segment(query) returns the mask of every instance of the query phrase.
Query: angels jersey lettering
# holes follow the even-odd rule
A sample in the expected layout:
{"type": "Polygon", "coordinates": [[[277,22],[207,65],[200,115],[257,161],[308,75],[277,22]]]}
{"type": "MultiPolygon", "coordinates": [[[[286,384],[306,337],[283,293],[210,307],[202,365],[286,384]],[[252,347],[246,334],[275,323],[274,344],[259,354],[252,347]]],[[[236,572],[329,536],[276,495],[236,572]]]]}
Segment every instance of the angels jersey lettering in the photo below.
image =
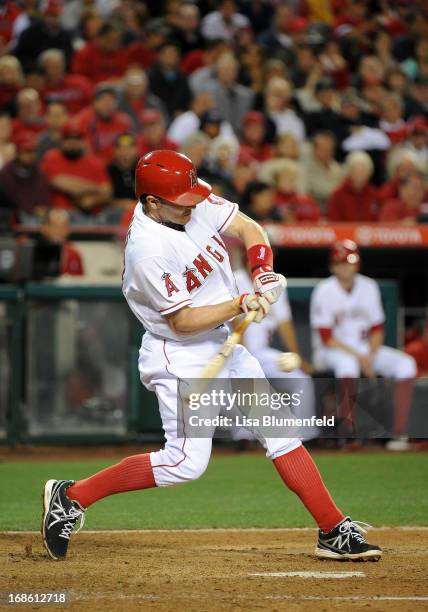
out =
{"type": "MultiPolygon", "coordinates": [[[[237,296],[236,286],[225,246],[219,235],[226,230],[238,211],[238,205],[213,195],[193,209],[190,221],[185,226],[184,231],[178,231],[158,223],[145,214],[141,203],[137,204],[129,230],[125,251],[125,265],[123,277],[123,293],[132,311],[148,331],[155,335],[166,338],[183,341],[183,337],[176,334],[171,330],[165,318],[166,315],[186,306],[202,306],[219,303],[230,300],[237,296]]],[[[192,336],[200,337],[208,332],[201,332],[192,336]]]]}

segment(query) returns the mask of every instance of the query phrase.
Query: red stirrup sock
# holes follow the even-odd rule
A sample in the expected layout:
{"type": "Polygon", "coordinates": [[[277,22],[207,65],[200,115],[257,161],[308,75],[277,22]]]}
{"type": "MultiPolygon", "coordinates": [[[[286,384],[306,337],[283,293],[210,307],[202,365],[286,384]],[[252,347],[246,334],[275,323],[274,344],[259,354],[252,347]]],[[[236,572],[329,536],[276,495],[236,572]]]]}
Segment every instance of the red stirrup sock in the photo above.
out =
{"type": "Polygon", "coordinates": [[[155,487],[156,485],[150,460],[150,455],[147,453],[130,456],[115,464],[83,480],[77,481],[66,490],[67,497],[71,500],[76,501],[84,508],[86,508],[98,500],[113,494],[129,491],[155,487]]]}
{"type": "Polygon", "coordinates": [[[296,493],[315,520],[319,528],[324,532],[328,532],[344,519],[344,514],[338,509],[330,495],[312,458],[303,445],[290,452],[282,455],[273,460],[273,462],[280,476],[289,489],[296,493]]]}

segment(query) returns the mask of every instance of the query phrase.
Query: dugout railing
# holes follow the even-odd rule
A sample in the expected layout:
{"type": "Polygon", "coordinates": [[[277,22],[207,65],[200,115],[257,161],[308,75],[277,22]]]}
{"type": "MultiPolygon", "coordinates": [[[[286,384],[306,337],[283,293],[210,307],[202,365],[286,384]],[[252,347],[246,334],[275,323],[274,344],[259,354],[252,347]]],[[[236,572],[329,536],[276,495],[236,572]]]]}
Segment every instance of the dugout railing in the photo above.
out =
{"type": "MultiPolygon", "coordinates": [[[[129,310],[119,286],[72,286],[47,283],[18,285],[0,285],[0,444],[33,443],[82,444],[159,441],[163,437],[154,394],[146,391],[140,382],[137,365],[138,355],[143,329],[129,310]]],[[[288,291],[300,343],[305,357],[310,357],[309,302],[316,279],[289,279],[288,291]]],[[[388,280],[379,282],[386,316],[386,343],[392,346],[398,345],[398,284],[388,280]]]]}

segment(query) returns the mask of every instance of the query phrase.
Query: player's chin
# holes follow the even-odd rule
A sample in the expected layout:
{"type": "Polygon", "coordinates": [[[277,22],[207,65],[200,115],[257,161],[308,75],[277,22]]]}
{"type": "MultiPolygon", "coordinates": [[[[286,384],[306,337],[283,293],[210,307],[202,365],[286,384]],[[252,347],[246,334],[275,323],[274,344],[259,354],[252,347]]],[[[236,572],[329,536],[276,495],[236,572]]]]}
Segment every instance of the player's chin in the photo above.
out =
{"type": "Polygon", "coordinates": [[[189,208],[188,210],[184,211],[181,217],[180,222],[184,225],[189,222],[191,218],[192,212],[189,208]]]}

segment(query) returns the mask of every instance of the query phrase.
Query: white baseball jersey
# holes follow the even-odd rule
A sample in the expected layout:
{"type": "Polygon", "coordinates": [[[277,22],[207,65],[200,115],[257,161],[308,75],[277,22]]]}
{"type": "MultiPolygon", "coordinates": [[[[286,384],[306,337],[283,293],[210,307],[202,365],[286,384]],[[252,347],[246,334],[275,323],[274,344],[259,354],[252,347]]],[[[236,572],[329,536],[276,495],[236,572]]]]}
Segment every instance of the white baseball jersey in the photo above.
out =
{"type": "MultiPolygon", "coordinates": [[[[176,334],[169,326],[164,316],[186,306],[202,306],[215,304],[230,300],[238,295],[236,285],[225,246],[220,235],[229,225],[238,211],[239,206],[213,194],[193,209],[191,219],[184,227],[184,231],[178,231],[155,221],[145,214],[141,203],[137,204],[128,232],[125,250],[123,282],[123,293],[132,311],[148,331],[157,336],[169,339],[183,341],[183,337],[176,334]]],[[[192,335],[199,337],[208,332],[200,332],[192,335]]]]}
{"type": "MultiPolygon", "coordinates": [[[[277,302],[271,305],[268,315],[258,324],[252,325],[245,335],[245,344],[250,352],[255,356],[259,356],[262,350],[269,348],[273,333],[281,322],[291,320],[292,316],[290,306],[286,289],[281,294],[277,302]]],[[[239,294],[254,292],[254,288],[251,280],[246,270],[240,269],[234,272],[235,277],[239,292],[239,294]]],[[[274,355],[277,356],[277,350],[274,355]]]]}
{"type": "MultiPolygon", "coordinates": [[[[333,338],[358,351],[366,351],[368,347],[368,336],[372,327],[383,323],[385,318],[378,285],[374,280],[360,274],[356,274],[351,291],[347,291],[342,287],[336,277],[332,276],[320,282],[315,288],[311,297],[310,317],[312,330],[327,328],[331,329],[333,338]]],[[[313,338],[315,351],[322,343],[318,333],[314,333],[313,338]]]]}

